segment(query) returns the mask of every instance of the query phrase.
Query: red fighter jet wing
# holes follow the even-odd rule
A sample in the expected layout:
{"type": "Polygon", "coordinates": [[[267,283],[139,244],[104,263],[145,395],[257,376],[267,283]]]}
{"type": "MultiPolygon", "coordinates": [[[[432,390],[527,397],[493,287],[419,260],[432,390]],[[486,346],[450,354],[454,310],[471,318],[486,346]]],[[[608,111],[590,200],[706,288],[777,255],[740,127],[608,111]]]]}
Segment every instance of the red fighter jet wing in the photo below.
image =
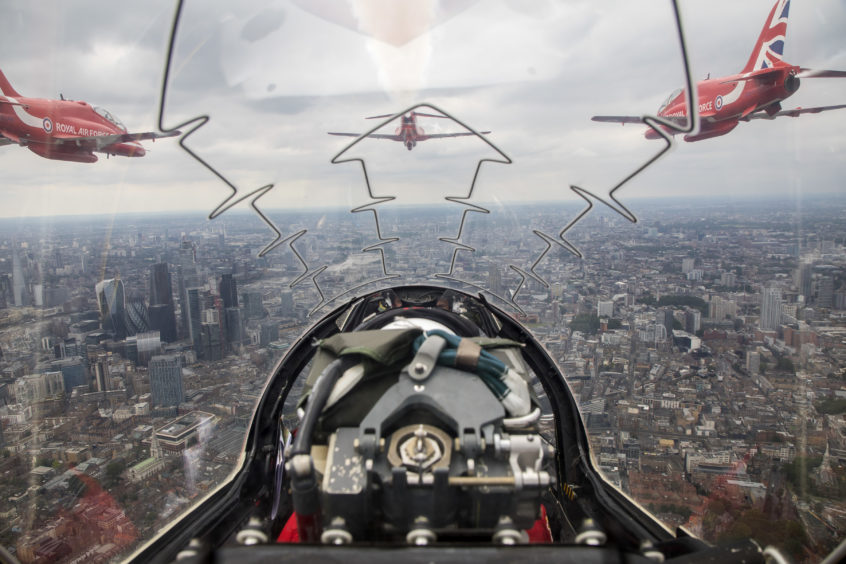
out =
{"type": "MultiPolygon", "coordinates": [[[[629,123],[635,123],[644,124],[644,116],[592,116],[591,121],[618,123],[624,124],[629,123]]],[[[685,116],[658,116],[662,120],[673,122],[681,125],[685,125],[689,122],[685,116]]]]}
{"type": "Polygon", "coordinates": [[[48,144],[63,146],[70,148],[80,148],[92,151],[102,152],[108,147],[115,144],[135,141],[152,140],[163,138],[173,137],[181,134],[180,130],[166,133],[147,132],[89,136],[54,137],[52,142],[48,144]]]}
{"type": "MultiPolygon", "coordinates": [[[[384,139],[396,141],[401,141],[403,140],[401,136],[392,134],[377,134],[373,133],[366,136],[369,138],[384,139]]],[[[360,133],[354,133],[332,132],[328,132],[328,134],[338,136],[359,137],[363,134],[360,133]]]]}
{"type": "Polygon", "coordinates": [[[753,113],[753,114],[740,118],[744,121],[749,121],[755,119],[772,119],[783,116],[796,117],[803,114],[818,113],[830,110],[842,109],[846,108],[846,104],[842,104],[838,105],[824,106],[819,107],[803,108],[797,108],[790,110],[786,110],[780,111],[772,115],[770,115],[763,111],[753,113]]]}
{"type": "MultiPolygon", "coordinates": [[[[422,140],[440,138],[445,138],[465,136],[473,136],[477,134],[470,132],[457,132],[455,133],[426,134],[425,134],[419,139],[422,140]]],[[[477,133],[484,135],[490,134],[490,131],[481,131],[477,133]]]]}
{"type": "MultiPolygon", "coordinates": [[[[420,137],[419,140],[465,136],[471,136],[476,134],[469,132],[460,132],[456,133],[426,134],[420,137]]],[[[392,134],[374,134],[376,133],[367,135],[368,138],[384,139],[398,141],[404,140],[401,136],[392,134]]],[[[354,137],[359,137],[363,134],[357,133],[333,132],[327,132],[331,135],[354,137]]],[[[490,134],[490,131],[483,131],[479,134],[490,134]]]]}

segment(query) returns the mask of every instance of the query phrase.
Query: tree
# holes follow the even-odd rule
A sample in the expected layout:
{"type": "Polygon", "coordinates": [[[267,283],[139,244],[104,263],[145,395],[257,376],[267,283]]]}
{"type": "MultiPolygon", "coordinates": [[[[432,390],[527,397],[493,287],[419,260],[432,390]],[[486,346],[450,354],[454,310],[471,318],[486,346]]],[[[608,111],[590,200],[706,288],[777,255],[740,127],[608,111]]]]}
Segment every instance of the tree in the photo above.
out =
{"type": "Polygon", "coordinates": [[[570,324],[570,329],[573,331],[578,331],[590,335],[596,334],[599,328],[600,324],[598,316],[594,314],[581,314],[574,317],[570,324]]]}
{"type": "Polygon", "coordinates": [[[122,480],[122,474],[125,469],[126,464],[122,459],[118,459],[109,463],[106,467],[103,483],[104,487],[111,488],[119,484],[122,480]]]}
{"type": "Polygon", "coordinates": [[[780,371],[785,372],[795,373],[795,368],[793,363],[791,359],[787,357],[778,357],[776,364],[776,370],[780,371]]]}
{"type": "Polygon", "coordinates": [[[835,415],[846,413],[846,399],[834,398],[830,398],[820,402],[815,406],[818,412],[822,414],[835,415]]]}

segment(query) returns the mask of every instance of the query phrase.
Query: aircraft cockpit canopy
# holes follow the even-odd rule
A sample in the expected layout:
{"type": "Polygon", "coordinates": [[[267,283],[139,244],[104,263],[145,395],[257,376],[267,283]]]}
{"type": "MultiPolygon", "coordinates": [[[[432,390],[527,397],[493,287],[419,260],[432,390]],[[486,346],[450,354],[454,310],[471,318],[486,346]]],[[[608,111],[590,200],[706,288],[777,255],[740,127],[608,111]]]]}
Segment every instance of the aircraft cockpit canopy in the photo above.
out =
{"type": "Polygon", "coordinates": [[[106,119],[110,122],[115,125],[123,131],[128,131],[124,125],[119,118],[104,108],[95,106],[94,109],[98,114],[106,119]]]}
{"type": "Polygon", "coordinates": [[[683,89],[679,88],[675,90],[663,101],[658,110],[659,114],[676,98],[683,92],[683,89]]]}

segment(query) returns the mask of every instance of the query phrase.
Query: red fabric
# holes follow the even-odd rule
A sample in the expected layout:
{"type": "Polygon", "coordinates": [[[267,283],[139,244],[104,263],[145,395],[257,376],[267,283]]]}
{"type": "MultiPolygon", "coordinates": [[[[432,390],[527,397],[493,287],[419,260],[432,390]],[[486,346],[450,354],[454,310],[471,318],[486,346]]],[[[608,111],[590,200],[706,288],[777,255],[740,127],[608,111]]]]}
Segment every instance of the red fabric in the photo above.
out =
{"type": "Polygon", "coordinates": [[[296,513],[292,513],[279,535],[277,539],[277,543],[297,543],[300,541],[297,523],[296,513]]]}
{"type": "Polygon", "coordinates": [[[540,543],[552,543],[552,536],[549,527],[545,507],[541,505],[540,517],[527,532],[529,537],[529,542],[533,544],[540,543]]]}

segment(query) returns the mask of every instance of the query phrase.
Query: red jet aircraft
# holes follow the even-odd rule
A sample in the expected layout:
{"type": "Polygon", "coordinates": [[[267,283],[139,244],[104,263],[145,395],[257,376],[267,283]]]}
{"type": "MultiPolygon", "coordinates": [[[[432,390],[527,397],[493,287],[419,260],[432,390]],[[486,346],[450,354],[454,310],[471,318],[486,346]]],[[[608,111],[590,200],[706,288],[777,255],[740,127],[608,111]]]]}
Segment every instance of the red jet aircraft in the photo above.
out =
{"type": "Polygon", "coordinates": [[[99,159],[93,152],[132,157],[145,156],[145,150],[138,141],[179,135],[179,132],[161,133],[152,132],[128,133],[124,125],[112,114],[102,108],[94,107],[83,101],[59,100],[21,97],[15,90],[0,70],[0,145],[18,144],[45,158],[77,162],[93,163],[99,159]]]}
{"type": "MultiPolygon", "coordinates": [[[[417,125],[415,117],[419,116],[450,119],[446,117],[448,116],[416,112],[411,111],[409,114],[402,116],[400,126],[396,129],[395,134],[383,134],[369,133],[367,137],[379,139],[385,139],[402,142],[410,152],[418,141],[424,141],[429,139],[468,136],[477,135],[472,132],[440,133],[436,134],[426,134],[422,128],[417,125]]],[[[355,137],[359,137],[363,134],[357,133],[350,133],[328,132],[331,135],[355,137]]],[[[378,119],[391,117],[395,114],[385,114],[383,115],[371,116],[365,119],[378,119]]],[[[479,134],[489,134],[491,131],[483,131],[479,134]]]]}
{"type": "MultiPolygon", "coordinates": [[[[800,85],[800,77],[846,77],[846,71],[816,71],[788,64],[782,60],[790,0],[778,0],[772,9],[750,57],[740,74],[697,82],[700,128],[698,133],[684,136],[685,141],[697,141],[727,134],[741,122],[756,119],[773,119],[780,116],[798,117],[803,114],[846,108],[846,104],[819,107],[782,110],[781,102],[797,91],[800,85]]],[[[685,91],[679,88],[671,94],[659,108],[657,115],[685,126],[688,113],[685,91]]],[[[593,116],[592,120],[602,122],[633,123],[644,123],[641,116],[593,116]]],[[[649,139],[658,139],[662,136],[651,127],[644,135],[649,139]]],[[[663,128],[670,135],[677,133],[669,128],[663,128]]]]}

